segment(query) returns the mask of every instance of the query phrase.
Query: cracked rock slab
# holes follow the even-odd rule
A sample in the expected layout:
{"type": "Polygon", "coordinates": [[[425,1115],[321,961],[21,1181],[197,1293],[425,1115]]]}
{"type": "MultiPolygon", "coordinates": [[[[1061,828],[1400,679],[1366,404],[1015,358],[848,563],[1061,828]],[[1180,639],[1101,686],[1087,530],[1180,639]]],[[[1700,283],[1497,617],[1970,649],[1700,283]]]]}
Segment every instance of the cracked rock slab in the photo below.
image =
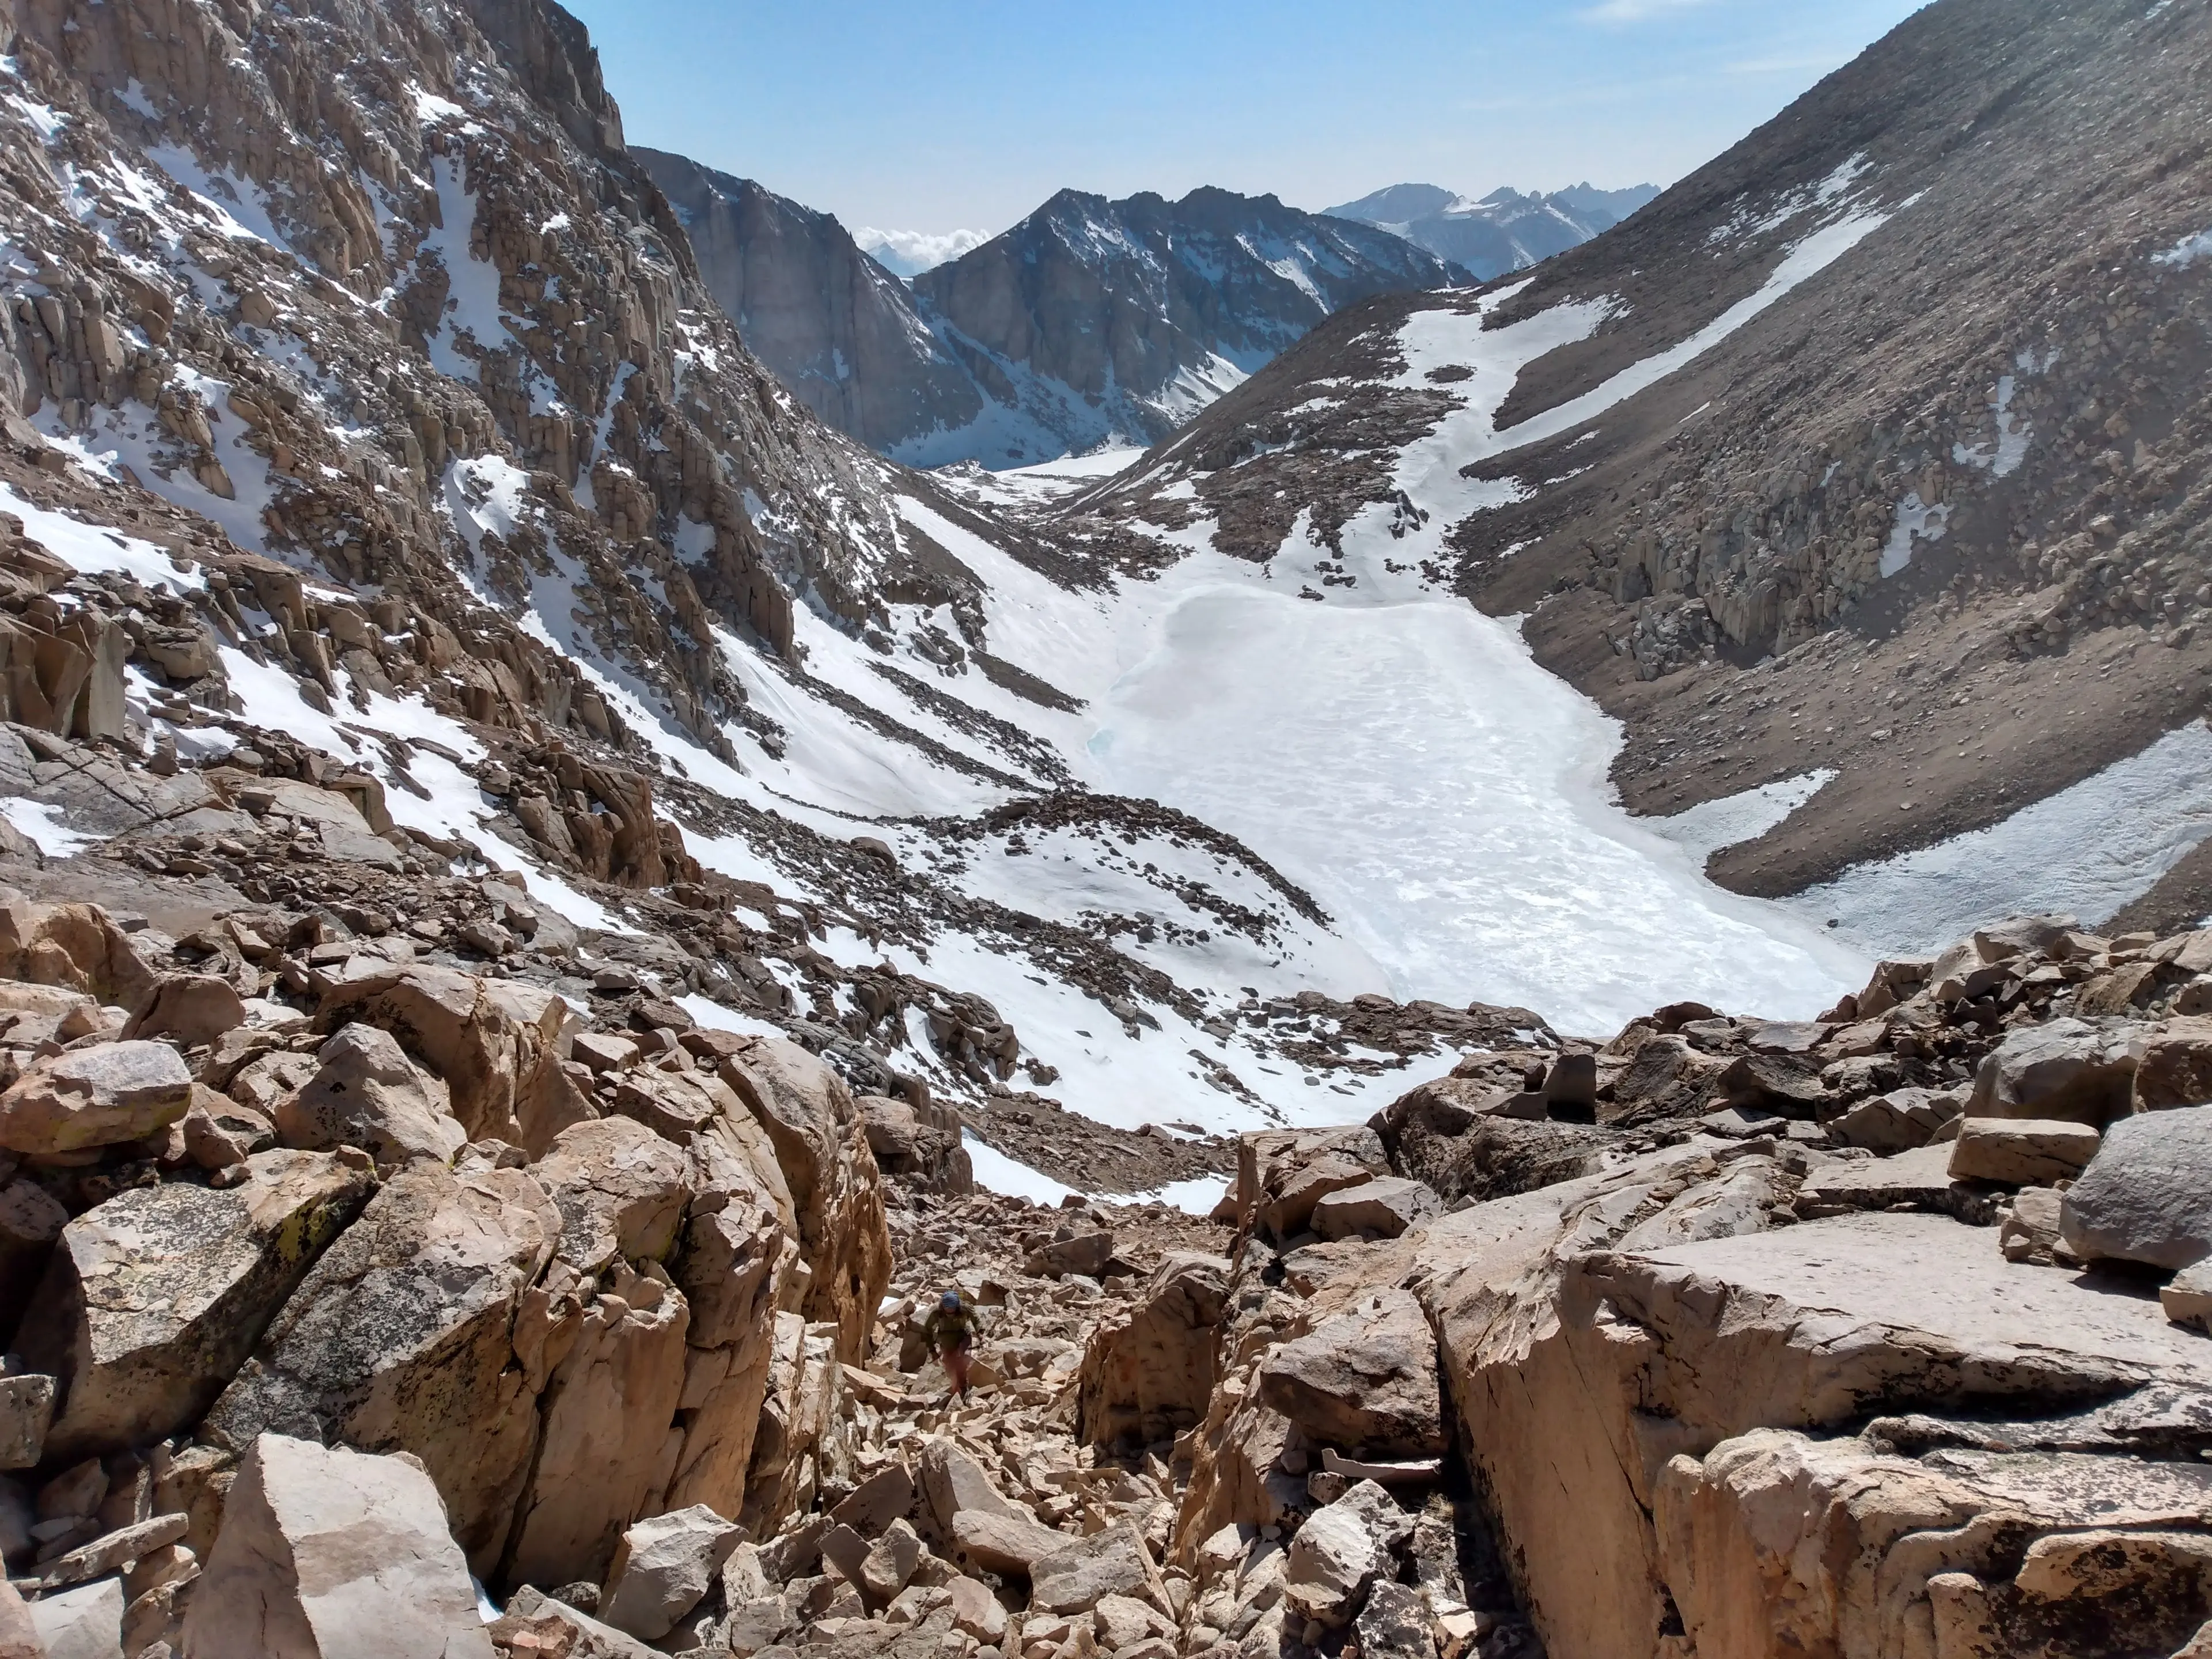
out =
{"type": "Polygon", "coordinates": [[[206,1411],[330,1243],[367,1203],[373,1182],[330,1154],[275,1150],[247,1159],[245,1182],[220,1190],[183,1182],[125,1191],[70,1223],[18,1339],[27,1354],[63,1382],[63,1407],[45,1441],[46,1456],[71,1458],[147,1443],[189,1425],[206,1411]]]}

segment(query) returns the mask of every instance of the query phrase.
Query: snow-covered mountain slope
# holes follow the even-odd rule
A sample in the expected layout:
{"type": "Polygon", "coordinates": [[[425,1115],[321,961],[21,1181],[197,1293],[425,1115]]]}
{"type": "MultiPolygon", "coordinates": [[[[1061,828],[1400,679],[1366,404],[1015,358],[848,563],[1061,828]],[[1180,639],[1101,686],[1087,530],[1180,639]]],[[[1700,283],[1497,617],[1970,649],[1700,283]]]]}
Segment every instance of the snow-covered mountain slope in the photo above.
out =
{"type": "Polygon", "coordinates": [[[1667,815],[1811,776],[1795,808],[1712,856],[1712,873],[1742,891],[1789,896],[1868,949],[1927,949],[2004,896],[2157,927],[2193,921],[2212,907],[2206,803],[2189,769],[2212,660],[2212,425],[2203,342],[2212,336],[2212,261],[2198,257],[2211,190],[2212,16],[2201,6],[1940,0],[1758,133],[1616,228],[1483,295],[1387,296],[1340,314],[1124,476],[1071,503],[1061,529],[1133,561],[1147,542],[1194,538],[1308,586],[1323,608],[1362,602],[1370,586],[1418,580],[1521,624],[1534,655],[1627,724],[1611,775],[1633,809],[1667,815]],[[2080,827],[2104,813],[2113,831],[2083,846],[2080,827]]]}
{"type": "Polygon", "coordinates": [[[820,417],[884,455],[921,467],[972,461],[1004,468],[1166,435],[1340,307],[1374,294],[1440,287],[1467,275],[1383,231],[1297,213],[1275,201],[1201,189],[1174,204],[1148,194],[1118,202],[1065,191],[1004,235],[915,268],[911,285],[896,280],[830,217],[684,159],[639,151],[690,230],[704,277],[752,351],[820,417]]]}
{"type": "MultiPolygon", "coordinates": [[[[147,47],[154,0],[52,0],[25,14],[1,134],[5,628],[106,653],[98,732],[33,729],[71,759],[27,764],[6,804],[53,844],[9,878],[83,884],[137,880],[156,856],[201,879],[266,884],[206,831],[160,815],[209,777],[347,778],[392,822],[383,847],[407,878],[520,871],[574,945],[493,940],[489,970],[591,998],[601,975],[649,984],[656,1013],[788,1033],[866,1087],[945,1097],[989,1122],[1049,1097],[1121,1128],[1359,1118],[1463,1049],[1546,1023],[1593,1036],[1658,1000],[1813,1014],[1861,980],[1887,915],[1928,918],[1925,865],[1824,913],[1723,890],[1700,872],[1784,848],[1923,711],[1987,692],[1998,659],[1972,592],[1927,608],[1928,627],[1984,631],[1913,670],[1855,723],[1845,639],[1776,601],[1789,640],[1722,634],[1761,615],[1730,538],[1759,521],[1752,502],[1840,501],[1844,475],[1795,452],[1766,494],[1740,486],[1745,528],[1700,506],[1716,563],[1665,552],[1702,475],[1746,466],[1778,364],[1820,368],[1800,333],[1850,284],[1893,288],[1942,169],[1869,118],[1840,122],[1856,149],[1784,166],[1739,166],[1506,290],[1386,295],[1325,326],[1142,459],[921,475],[825,428],[750,356],[593,79],[588,41],[536,0],[375,5],[308,19],[179,9],[203,32],[168,57],[147,47]],[[1595,512],[1581,473],[1659,453],[1684,488],[1654,492],[1641,474],[1620,486],[1657,526],[1638,568],[1668,597],[1623,627],[1602,556],[1548,602],[1498,605],[1595,512]],[[1797,653],[1755,679],[1725,665],[1739,641],[1797,653]],[[1685,720],[1654,778],[1656,687],[1685,720]],[[1724,442],[1696,401],[1748,411],[1724,442]],[[1630,805],[1708,808],[1676,822],[1632,818],[1630,805]]],[[[2000,473],[2040,488],[2051,362],[1926,425],[1904,593],[2000,473]]],[[[2185,170],[2123,174],[2142,253],[2124,299],[2085,308],[2080,329],[2186,324],[2212,262],[2195,261],[2185,170]]],[[[2191,750],[2163,750],[2049,822],[2114,826],[2106,844],[2154,863],[2179,840],[2112,810],[2113,793],[2195,811],[2191,750]]],[[[2154,480],[2196,489],[2147,416],[2081,534],[2117,552],[2154,480]]],[[[2195,669],[2186,620],[2055,696],[2119,697],[2195,669]]],[[[1804,521],[1771,507],[1758,582],[1815,563],[1804,521]]],[[[1997,837],[1975,863],[1980,905],[2060,830],[1997,837]]],[[[2021,19],[1999,0],[1947,0],[1931,16],[2021,19]]],[[[1890,532],[1892,473],[1851,475],[1890,532]]],[[[1893,769],[1877,786],[1885,819],[1918,776],[1893,769]]],[[[1856,545],[1863,592],[1891,542],[1856,545]]]]}
{"type": "Polygon", "coordinates": [[[968,430],[922,434],[892,453],[926,466],[971,458],[997,465],[1165,436],[1337,309],[1374,294],[1435,289],[1465,280],[1465,274],[1387,233],[1291,210],[1275,199],[1201,188],[1173,203],[1147,192],[1121,201],[1064,191],[1005,234],[915,279],[914,290],[932,319],[1000,410],[968,430]]]}
{"type": "Polygon", "coordinates": [[[1327,211],[1330,216],[1373,224],[1463,267],[1484,282],[1523,269],[1588,240],[1626,219],[1661,193],[1656,185],[1640,185],[1616,191],[1601,191],[1586,183],[1556,192],[1523,194],[1505,187],[1480,200],[1468,198],[1434,185],[1411,184],[1390,186],[1327,211]]]}

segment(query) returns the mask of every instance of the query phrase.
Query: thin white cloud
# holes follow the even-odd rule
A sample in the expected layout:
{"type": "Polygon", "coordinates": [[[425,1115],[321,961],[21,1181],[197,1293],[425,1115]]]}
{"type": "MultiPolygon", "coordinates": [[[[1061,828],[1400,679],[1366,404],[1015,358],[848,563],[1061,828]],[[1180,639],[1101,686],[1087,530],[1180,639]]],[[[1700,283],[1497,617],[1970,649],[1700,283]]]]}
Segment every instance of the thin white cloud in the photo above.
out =
{"type": "Polygon", "coordinates": [[[1735,76],[1793,76],[1812,71],[1826,74],[1850,61],[1853,54],[1850,50],[1832,50],[1828,52],[1793,56],[1778,56],[1732,62],[1724,65],[1723,72],[1735,76]]]}
{"type": "Polygon", "coordinates": [[[1710,4],[1712,0],[1601,0],[1601,3],[1586,9],[1579,14],[1584,21],[1605,23],[1634,23],[1710,4]]]}

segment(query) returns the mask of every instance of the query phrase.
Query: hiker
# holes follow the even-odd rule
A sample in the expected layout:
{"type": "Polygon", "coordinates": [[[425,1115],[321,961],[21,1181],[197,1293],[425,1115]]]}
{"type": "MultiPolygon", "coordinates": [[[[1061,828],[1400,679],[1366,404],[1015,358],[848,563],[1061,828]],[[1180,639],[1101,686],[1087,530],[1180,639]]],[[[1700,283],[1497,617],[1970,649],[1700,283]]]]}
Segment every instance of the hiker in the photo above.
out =
{"type": "Polygon", "coordinates": [[[944,1291],[938,1307],[924,1327],[924,1339],[939,1354],[953,1387],[950,1399],[957,1395],[964,1403],[969,1388],[969,1375],[976,1329],[976,1315],[955,1288],[944,1291]]]}

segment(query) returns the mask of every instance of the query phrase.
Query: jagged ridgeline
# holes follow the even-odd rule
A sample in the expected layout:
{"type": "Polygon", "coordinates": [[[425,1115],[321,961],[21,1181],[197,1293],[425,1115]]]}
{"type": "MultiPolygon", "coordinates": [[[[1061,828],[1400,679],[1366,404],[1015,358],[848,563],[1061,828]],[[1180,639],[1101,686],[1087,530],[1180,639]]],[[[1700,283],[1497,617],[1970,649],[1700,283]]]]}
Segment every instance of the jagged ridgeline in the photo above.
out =
{"type": "Polygon", "coordinates": [[[2205,1659],[2212,1651],[2212,943],[2197,889],[2207,158],[2205,3],[1942,0],[1742,146],[1598,238],[1501,287],[1352,303],[1131,468],[923,476],[870,454],[764,372],[700,272],[698,245],[623,137],[583,29],[542,0],[260,5],[251,0],[0,0],[0,1656],[1029,1659],[2205,1659]],[[1307,676],[1406,659],[1419,672],[1330,699],[1310,747],[1271,715],[1307,676]],[[1376,774],[1369,732],[1408,705],[1439,707],[1410,772],[1376,774]],[[1469,595],[1626,721],[1626,741],[1462,602],[1469,595]],[[1612,762],[1632,805],[1689,808],[1647,834],[1585,787],[1612,762]],[[1478,657],[1510,695],[1420,704],[1478,657]],[[1463,745],[1504,708],[1524,730],[1510,766],[1463,745]],[[1207,705],[1261,750],[1185,740],[1207,705]],[[1816,919],[1714,893],[1711,870],[1816,919]],[[1194,751],[1226,793],[1170,790],[1194,751]],[[1176,641],[1212,673],[1162,683],[1176,641]],[[963,1396],[939,1342],[972,1334],[963,1396]]]}
{"type": "Polygon", "coordinates": [[[1017,466],[1112,446],[1139,447],[1166,437],[1334,312],[1371,295],[1471,284],[1470,271],[1382,227],[1290,209],[1276,199],[1201,187],[1176,203],[1148,192],[1121,201],[1063,190],[1010,230],[904,282],[864,253],[837,219],[684,157],[642,149],[638,154],[691,234],[708,288],[766,365],[820,417],[880,453],[917,465],[1017,466]]]}

